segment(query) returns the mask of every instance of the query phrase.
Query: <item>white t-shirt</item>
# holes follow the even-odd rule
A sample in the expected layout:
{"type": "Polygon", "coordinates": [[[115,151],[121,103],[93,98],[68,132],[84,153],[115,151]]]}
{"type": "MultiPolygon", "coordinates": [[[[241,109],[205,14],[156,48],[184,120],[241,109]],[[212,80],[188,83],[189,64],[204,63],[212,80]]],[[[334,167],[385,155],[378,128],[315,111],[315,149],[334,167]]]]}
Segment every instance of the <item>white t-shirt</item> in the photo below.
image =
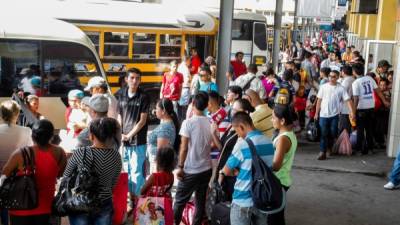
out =
{"type": "Polygon", "coordinates": [[[179,135],[189,138],[188,151],[184,166],[184,172],[191,174],[197,174],[211,169],[211,156],[210,156],[212,136],[211,126],[208,118],[204,116],[199,116],[195,115],[188,119],[184,120],[181,127],[179,135]]]}
{"type": "Polygon", "coordinates": [[[190,87],[190,82],[189,84],[190,76],[190,71],[186,64],[184,63],[186,62],[183,62],[178,66],[177,71],[183,75],[184,81],[183,83],[183,87],[190,87]]]}
{"type": "Polygon", "coordinates": [[[12,153],[16,150],[22,147],[28,146],[32,146],[33,144],[31,137],[31,129],[29,128],[13,124],[9,126],[3,123],[4,124],[0,124],[0,170],[4,166],[7,161],[12,153]]]}
{"type": "Polygon", "coordinates": [[[335,85],[336,86],[329,84],[331,83],[328,83],[321,85],[317,95],[318,99],[322,99],[320,113],[320,117],[327,118],[333,117],[339,114],[341,109],[342,104],[346,101],[350,99],[350,98],[343,86],[339,84],[335,85]]]}
{"type": "Polygon", "coordinates": [[[358,96],[359,100],[358,104],[357,109],[371,109],[375,107],[375,103],[373,95],[374,94],[374,90],[377,89],[377,85],[375,81],[369,76],[363,76],[358,78],[353,82],[352,86],[353,96],[358,96]]]}
{"type": "MultiPolygon", "coordinates": [[[[340,84],[344,87],[350,98],[352,97],[352,83],[353,83],[355,79],[351,76],[346,76],[341,80],[340,84]]],[[[343,103],[341,111],[341,114],[348,114],[350,113],[348,108],[346,104],[347,103],[343,103]]]]}

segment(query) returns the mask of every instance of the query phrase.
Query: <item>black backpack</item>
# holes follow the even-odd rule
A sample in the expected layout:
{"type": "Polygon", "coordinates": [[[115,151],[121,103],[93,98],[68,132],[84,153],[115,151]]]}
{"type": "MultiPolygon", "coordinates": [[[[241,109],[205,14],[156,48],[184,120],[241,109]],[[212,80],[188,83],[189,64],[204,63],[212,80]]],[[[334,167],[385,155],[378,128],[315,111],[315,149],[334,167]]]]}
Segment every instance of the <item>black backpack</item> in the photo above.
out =
{"type": "Polygon", "coordinates": [[[261,211],[266,213],[271,214],[279,212],[284,209],[286,202],[285,190],[283,188],[278,178],[274,174],[271,170],[257,154],[256,149],[252,141],[248,138],[246,138],[246,142],[247,142],[251,151],[252,159],[252,178],[251,187],[252,199],[255,207],[261,211]]]}

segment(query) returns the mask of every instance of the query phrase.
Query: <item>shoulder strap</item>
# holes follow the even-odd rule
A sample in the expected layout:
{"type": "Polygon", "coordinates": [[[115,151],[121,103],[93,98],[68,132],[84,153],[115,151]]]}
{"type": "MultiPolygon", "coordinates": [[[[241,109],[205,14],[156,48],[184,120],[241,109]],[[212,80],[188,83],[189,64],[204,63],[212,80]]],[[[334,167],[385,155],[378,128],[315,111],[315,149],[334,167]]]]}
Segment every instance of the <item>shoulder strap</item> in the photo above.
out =
{"type": "Polygon", "coordinates": [[[256,150],[256,146],[255,148],[254,144],[250,138],[246,138],[245,140],[249,146],[252,156],[253,159],[255,156],[257,156],[256,150]]]}
{"type": "Polygon", "coordinates": [[[251,83],[256,77],[256,75],[253,75],[255,76],[251,78],[243,87],[243,91],[247,91],[245,90],[249,89],[251,83]]]}

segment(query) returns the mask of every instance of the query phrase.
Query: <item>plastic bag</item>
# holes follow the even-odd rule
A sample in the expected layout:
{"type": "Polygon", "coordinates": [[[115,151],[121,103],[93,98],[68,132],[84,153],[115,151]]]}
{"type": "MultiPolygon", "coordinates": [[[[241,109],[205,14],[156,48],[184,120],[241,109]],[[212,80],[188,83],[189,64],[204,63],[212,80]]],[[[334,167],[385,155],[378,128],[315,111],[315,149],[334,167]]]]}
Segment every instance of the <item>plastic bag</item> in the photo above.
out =
{"type": "Polygon", "coordinates": [[[344,129],[338,138],[336,142],[333,147],[332,151],[339,154],[344,155],[348,155],[349,157],[352,153],[352,144],[351,146],[349,135],[346,129],[344,129]]]}

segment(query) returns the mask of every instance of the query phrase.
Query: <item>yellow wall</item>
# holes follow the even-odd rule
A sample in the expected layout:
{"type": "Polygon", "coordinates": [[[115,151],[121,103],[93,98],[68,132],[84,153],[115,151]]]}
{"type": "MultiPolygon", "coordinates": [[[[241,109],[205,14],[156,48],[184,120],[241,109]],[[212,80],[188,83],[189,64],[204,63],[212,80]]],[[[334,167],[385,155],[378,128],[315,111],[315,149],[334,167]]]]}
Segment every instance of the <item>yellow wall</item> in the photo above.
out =
{"type": "Polygon", "coordinates": [[[377,26],[377,15],[371,14],[369,15],[367,15],[367,20],[365,26],[365,28],[366,38],[371,39],[375,39],[376,30],[377,26]]]}
{"type": "Polygon", "coordinates": [[[365,26],[367,18],[367,15],[365,14],[364,14],[360,15],[360,17],[358,27],[358,32],[357,32],[361,38],[365,37],[365,26]]]}
{"type": "Polygon", "coordinates": [[[395,38],[396,21],[397,9],[397,1],[399,0],[380,0],[379,3],[379,8],[377,20],[377,27],[376,31],[375,38],[381,40],[394,40],[395,38]]]}

